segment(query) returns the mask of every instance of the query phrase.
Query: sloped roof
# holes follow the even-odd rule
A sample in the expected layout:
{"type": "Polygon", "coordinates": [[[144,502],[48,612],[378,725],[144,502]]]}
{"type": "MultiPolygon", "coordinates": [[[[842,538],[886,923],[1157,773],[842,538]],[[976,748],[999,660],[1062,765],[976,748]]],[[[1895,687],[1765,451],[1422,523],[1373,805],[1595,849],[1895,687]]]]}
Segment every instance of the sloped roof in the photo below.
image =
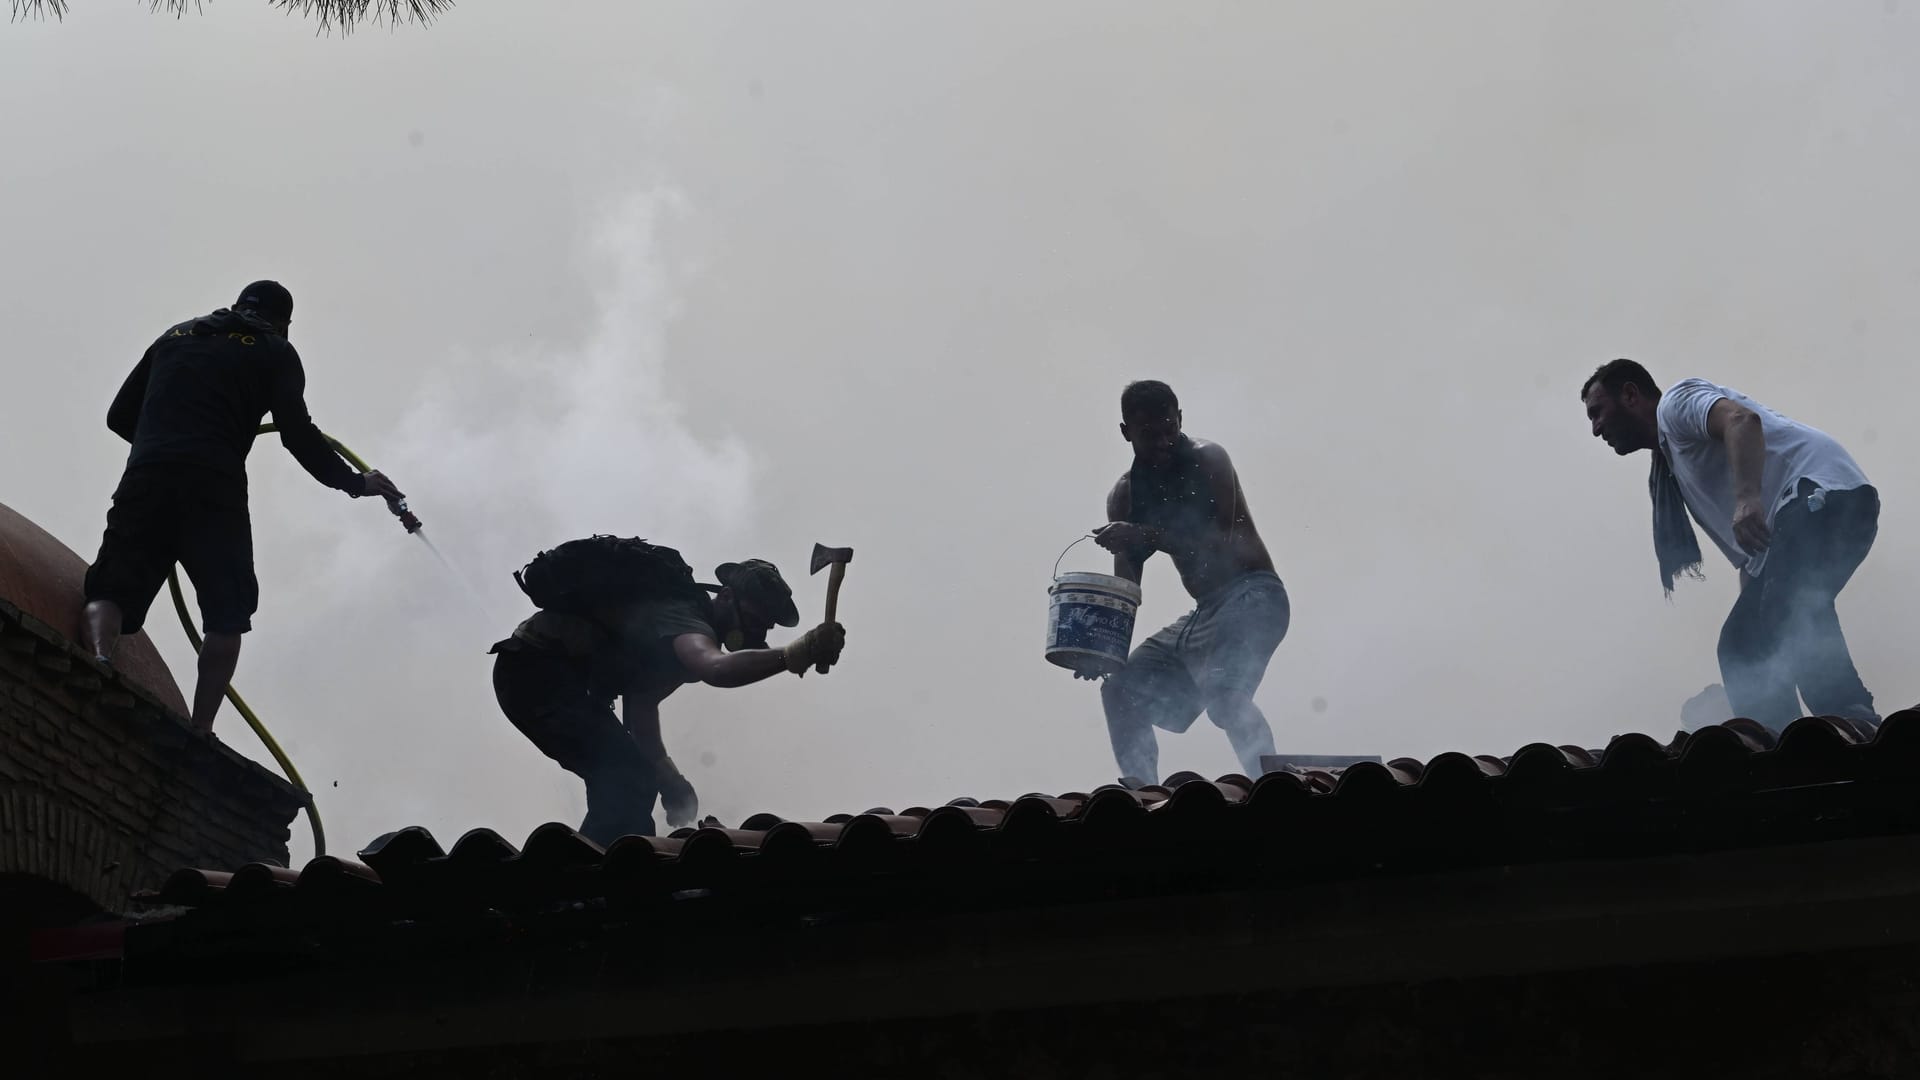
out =
{"type": "Polygon", "coordinates": [[[1803,718],[1777,742],[1751,722],[1733,721],[1662,742],[1641,734],[1618,736],[1601,752],[1534,744],[1503,758],[1450,753],[1311,775],[1176,777],[1163,786],[980,800],[837,815],[817,823],[759,814],[731,828],[715,823],[661,837],[625,837],[605,850],[557,822],[539,827],[518,847],[491,830],[472,830],[448,846],[421,827],[387,833],[362,850],[359,861],[320,857],[297,871],[264,865],[179,871],[150,901],[189,909],[190,938],[245,927],[250,937],[268,928],[395,930],[477,919],[516,923],[558,913],[670,907],[693,899],[760,911],[860,910],[880,916],[920,908],[1027,906],[1247,888],[1285,888],[1289,883],[1543,862],[1635,857],[1920,832],[1920,711],[1908,710],[1870,734],[1839,718],[1803,718]]]}

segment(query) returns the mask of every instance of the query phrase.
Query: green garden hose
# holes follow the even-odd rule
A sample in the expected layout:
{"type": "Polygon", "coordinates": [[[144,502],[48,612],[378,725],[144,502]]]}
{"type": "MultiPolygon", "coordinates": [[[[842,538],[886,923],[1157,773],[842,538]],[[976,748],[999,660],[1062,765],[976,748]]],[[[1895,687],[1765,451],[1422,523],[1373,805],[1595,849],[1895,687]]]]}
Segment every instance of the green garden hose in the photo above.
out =
{"type": "MultiPolygon", "coordinates": [[[[313,836],[315,858],[325,854],[324,830],[312,793],[287,755],[255,713],[230,684],[226,689],[225,695],[273,757],[292,786],[306,797],[305,807],[313,836]]],[[[191,619],[179,580],[177,565],[169,571],[169,588],[182,626],[197,655],[202,647],[202,639],[191,619]]],[[[364,461],[339,441],[327,436],[328,443],[352,465],[363,473],[371,471],[364,461]]],[[[260,426],[256,435],[277,432],[276,425],[269,423],[260,426]]]]}

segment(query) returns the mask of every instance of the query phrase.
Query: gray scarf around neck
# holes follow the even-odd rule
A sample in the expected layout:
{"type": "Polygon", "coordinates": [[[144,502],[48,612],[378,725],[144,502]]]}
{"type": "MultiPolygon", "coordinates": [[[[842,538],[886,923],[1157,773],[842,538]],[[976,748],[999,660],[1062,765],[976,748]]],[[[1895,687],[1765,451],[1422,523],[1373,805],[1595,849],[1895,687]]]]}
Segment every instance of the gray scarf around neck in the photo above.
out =
{"type": "Polygon", "coordinates": [[[1700,568],[1702,553],[1676,476],[1662,447],[1658,445],[1653,448],[1649,487],[1652,504],[1654,543],[1659,564],[1661,583],[1665,594],[1670,596],[1676,579],[1683,574],[1700,581],[1704,576],[1700,568]]]}

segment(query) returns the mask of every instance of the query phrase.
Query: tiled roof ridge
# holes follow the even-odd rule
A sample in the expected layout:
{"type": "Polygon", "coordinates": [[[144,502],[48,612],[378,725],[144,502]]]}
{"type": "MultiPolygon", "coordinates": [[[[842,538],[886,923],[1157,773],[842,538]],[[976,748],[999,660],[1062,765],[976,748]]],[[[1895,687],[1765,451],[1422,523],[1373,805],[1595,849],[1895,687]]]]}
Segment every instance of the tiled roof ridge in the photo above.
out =
{"type": "Polygon", "coordinates": [[[1421,792],[1452,805],[1500,787],[1517,793],[1544,791],[1586,775],[1626,782],[1629,789],[1662,776],[1692,776],[1708,790],[1720,789],[1729,776],[1746,775],[1748,793],[1847,779],[1885,770],[1920,777],[1920,708],[1896,712],[1875,730],[1840,717],[1804,717],[1777,737],[1751,720],[1734,720],[1675,735],[1666,744],[1639,732],[1615,736],[1601,751],[1533,742],[1502,758],[1447,751],[1425,761],[1407,757],[1330,769],[1271,772],[1257,779],[1234,773],[1209,780],[1194,772],[1177,773],[1160,784],[1132,787],[1109,783],[1087,792],[983,800],[961,797],[937,807],[885,808],[831,815],[824,821],[795,821],[760,812],[733,829],[712,818],[662,837],[626,836],[604,849],[561,823],[542,824],[517,848],[490,828],[471,829],[446,848],[426,829],[415,825],[381,835],[359,853],[359,862],[323,855],[297,870],[257,863],[229,871],[195,868],[180,870],[146,902],[190,907],[242,897],[284,893],[346,898],[386,884],[406,886],[428,863],[459,876],[462,868],[479,873],[507,864],[553,876],[586,869],[616,876],[649,876],[661,866],[719,865],[741,853],[771,861],[823,849],[850,855],[885,850],[897,839],[955,851],[983,833],[1037,835],[1062,822],[1093,829],[1153,818],[1200,818],[1227,807],[1243,807],[1265,820],[1295,806],[1372,803],[1400,792],[1421,792]],[[1769,762],[1782,768],[1763,777],[1769,762]],[[1869,751],[1877,764],[1863,764],[1869,751]]]}

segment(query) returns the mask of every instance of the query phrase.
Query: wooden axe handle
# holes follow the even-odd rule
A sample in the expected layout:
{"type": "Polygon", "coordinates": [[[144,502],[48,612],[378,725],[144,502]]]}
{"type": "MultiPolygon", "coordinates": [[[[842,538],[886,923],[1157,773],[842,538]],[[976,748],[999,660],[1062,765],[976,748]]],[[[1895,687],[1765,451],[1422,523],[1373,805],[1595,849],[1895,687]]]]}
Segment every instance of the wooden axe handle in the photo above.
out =
{"type": "MultiPolygon", "coordinates": [[[[827,590],[826,609],[824,622],[833,623],[836,619],[838,595],[844,576],[846,563],[837,561],[831,567],[827,590]]],[[[828,666],[823,663],[815,666],[816,673],[827,674],[828,666]]]]}
{"type": "Polygon", "coordinates": [[[845,562],[835,562],[831,568],[827,591],[825,622],[831,623],[835,620],[838,596],[844,576],[846,566],[845,562]]]}

